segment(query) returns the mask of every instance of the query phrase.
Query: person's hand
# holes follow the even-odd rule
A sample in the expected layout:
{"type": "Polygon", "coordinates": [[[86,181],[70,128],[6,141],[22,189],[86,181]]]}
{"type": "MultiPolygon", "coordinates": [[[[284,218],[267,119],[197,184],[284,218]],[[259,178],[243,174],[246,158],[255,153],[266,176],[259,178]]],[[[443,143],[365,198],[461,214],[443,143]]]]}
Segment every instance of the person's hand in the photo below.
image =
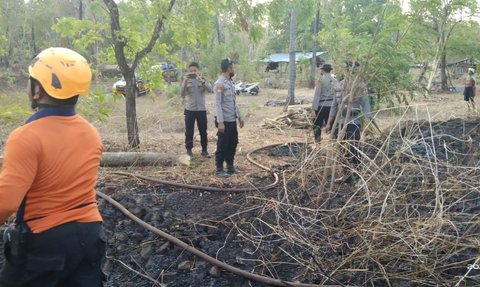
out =
{"type": "Polygon", "coordinates": [[[238,120],[240,128],[243,128],[244,124],[244,120],[241,118],[238,119],[238,120]]]}
{"type": "Polygon", "coordinates": [[[222,123],[218,123],[218,133],[224,133],[225,129],[225,126],[223,122],[222,123]]]}
{"type": "Polygon", "coordinates": [[[187,75],[185,75],[183,76],[182,85],[185,85],[187,81],[188,77],[187,79],[187,75]]]}
{"type": "Polygon", "coordinates": [[[310,113],[310,117],[313,118],[317,117],[316,116],[315,111],[312,109],[310,113]]]}

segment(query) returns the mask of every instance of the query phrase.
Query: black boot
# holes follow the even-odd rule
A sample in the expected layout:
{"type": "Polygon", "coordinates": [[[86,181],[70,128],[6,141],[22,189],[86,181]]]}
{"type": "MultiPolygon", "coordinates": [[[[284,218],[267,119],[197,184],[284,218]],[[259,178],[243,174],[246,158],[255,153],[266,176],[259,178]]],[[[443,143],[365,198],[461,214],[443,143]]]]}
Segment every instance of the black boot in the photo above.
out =
{"type": "Polygon", "coordinates": [[[202,157],[206,158],[210,158],[210,156],[207,150],[202,150],[201,154],[202,156],[202,157]]]}
{"type": "Polygon", "coordinates": [[[223,178],[227,178],[231,175],[229,174],[222,169],[224,168],[217,168],[216,172],[216,176],[223,178]]]}
{"type": "Polygon", "coordinates": [[[227,173],[230,174],[230,175],[235,173],[236,171],[233,163],[227,163],[227,173]]]}
{"type": "Polygon", "coordinates": [[[194,157],[192,151],[192,149],[187,149],[187,155],[191,157],[193,160],[194,157]]]}
{"type": "Polygon", "coordinates": [[[229,174],[228,173],[224,171],[223,166],[223,161],[222,163],[218,162],[216,164],[216,176],[223,178],[225,178],[229,177],[229,174]]]}
{"type": "Polygon", "coordinates": [[[317,143],[321,141],[321,128],[317,126],[315,126],[314,129],[314,134],[315,142],[317,142],[317,143]]]}

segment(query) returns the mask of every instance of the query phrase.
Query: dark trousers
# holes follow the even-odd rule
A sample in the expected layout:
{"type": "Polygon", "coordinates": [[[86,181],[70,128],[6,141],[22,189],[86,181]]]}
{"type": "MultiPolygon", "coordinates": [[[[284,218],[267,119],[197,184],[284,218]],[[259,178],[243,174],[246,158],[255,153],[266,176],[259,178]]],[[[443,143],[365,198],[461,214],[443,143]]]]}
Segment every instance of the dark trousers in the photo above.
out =
{"type": "Polygon", "coordinates": [[[194,130],[195,120],[197,123],[198,129],[201,139],[201,145],[203,151],[207,151],[208,140],[207,135],[207,115],[206,111],[194,111],[184,110],[185,120],[185,145],[187,150],[193,149],[193,144],[194,130]]]}
{"type": "Polygon", "coordinates": [[[13,242],[5,243],[4,249],[5,257],[5,262],[0,274],[0,287],[103,287],[103,274],[101,270],[101,264],[105,257],[105,240],[102,230],[101,222],[84,223],[70,222],[38,234],[28,233],[24,235],[25,243],[20,246],[23,254],[13,255],[12,248],[13,242]]]}
{"type": "Polygon", "coordinates": [[[465,87],[464,92],[464,100],[468,102],[470,102],[468,101],[474,102],[475,92],[474,87],[465,87]]]}
{"type": "MultiPolygon", "coordinates": [[[[344,139],[342,140],[346,140],[346,144],[344,147],[344,155],[347,161],[351,162],[356,169],[361,163],[359,149],[360,145],[361,131],[360,126],[356,124],[351,123],[347,125],[344,139]]],[[[338,128],[334,134],[335,138],[338,138],[338,128]]]]}
{"type": "Polygon", "coordinates": [[[315,115],[316,115],[313,127],[314,131],[314,136],[316,141],[320,141],[321,137],[321,130],[322,126],[328,122],[328,120],[330,112],[330,106],[326,107],[319,107],[319,109],[315,110],[315,115]]]}
{"type": "Polygon", "coordinates": [[[215,153],[216,164],[217,168],[223,167],[223,163],[226,162],[228,166],[228,164],[233,164],[236,151],[236,148],[238,144],[238,133],[237,126],[236,122],[224,122],[225,128],[224,133],[217,133],[217,149],[215,153]]]}

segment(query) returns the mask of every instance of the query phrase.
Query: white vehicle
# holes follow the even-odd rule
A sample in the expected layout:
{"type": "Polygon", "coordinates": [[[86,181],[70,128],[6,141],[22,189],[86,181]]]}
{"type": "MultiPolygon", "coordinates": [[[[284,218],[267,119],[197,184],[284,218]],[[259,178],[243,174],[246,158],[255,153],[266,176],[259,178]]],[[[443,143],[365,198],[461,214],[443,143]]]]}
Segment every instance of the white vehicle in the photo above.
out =
{"type": "Polygon", "coordinates": [[[244,83],[240,81],[239,81],[235,83],[235,88],[237,95],[241,93],[244,93],[252,95],[258,95],[259,91],[259,89],[258,82],[254,83],[244,83]]]}

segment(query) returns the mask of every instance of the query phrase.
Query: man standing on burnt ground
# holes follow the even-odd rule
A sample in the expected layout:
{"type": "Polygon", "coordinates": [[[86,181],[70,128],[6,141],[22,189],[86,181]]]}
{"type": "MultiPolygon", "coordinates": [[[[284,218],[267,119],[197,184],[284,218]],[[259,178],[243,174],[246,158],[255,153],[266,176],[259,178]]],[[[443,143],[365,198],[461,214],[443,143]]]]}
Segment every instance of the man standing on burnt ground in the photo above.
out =
{"type": "Polygon", "coordinates": [[[341,177],[336,179],[335,183],[339,184],[346,183],[355,183],[358,179],[358,175],[353,171],[358,171],[361,161],[359,149],[362,131],[362,118],[369,119],[365,126],[372,120],[370,99],[368,95],[367,86],[357,73],[359,63],[348,61],[345,62],[346,74],[343,79],[339,84],[337,90],[339,94],[335,97],[331,108],[326,130],[328,133],[332,129],[337,113],[341,113],[338,118],[338,123],[332,134],[332,139],[338,139],[338,135],[346,124],[346,129],[344,137],[339,140],[345,140],[347,146],[344,153],[347,161],[351,163],[353,169],[348,171],[341,177]],[[351,108],[350,115],[348,115],[348,109],[351,101],[351,108]]]}
{"type": "Polygon", "coordinates": [[[315,113],[315,119],[313,127],[314,132],[315,142],[320,142],[321,138],[321,129],[323,125],[327,123],[329,116],[331,107],[334,101],[335,95],[335,88],[338,82],[330,73],[333,67],[329,64],[324,64],[320,70],[321,76],[316,85],[314,93],[314,97],[312,105],[312,108],[315,113]]]}
{"type": "Polygon", "coordinates": [[[52,287],[56,286],[101,287],[103,278],[101,264],[105,256],[105,239],[102,230],[102,219],[97,206],[95,189],[97,174],[103,147],[98,133],[94,127],[74,111],[79,96],[88,96],[92,77],[90,67],[85,58],[70,49],[62,48],[48,48],[35,57],[28,69],[30,78],[27,93],[33,108],[37,110],[23,125],[12,132],[6,142],[4,159],[0,177],[0,223],[1,225],[17,210],[15,225],[11,225],[4,233],[4,247],[5,261],[0,274],[0,287],[52,287]]]}
{"type": "Polygon", "coordinates": [[[239,123],[240,128],[243,128],[244,122],[241,116],[240,111],[236,102],[236,94],[234,84],[232,80],[233,76],[235,75],[233,62],[229,58],[221,60],[221,74],[219,78],[215,83],[214,87],[216,98],[216,113],[217,111],[216,124],[218,126],[217,141],[217,149],[215,153],[216,167],[216,175],[225,178],[235,173],[234,160],[238,141],[237,118],[239,123]],[[227,165],[227,171],[224,170],[224,161],[227,165]]]}
{"type": "Polygon", "coordinates": [[[181,96],[185,105],[184,116],[185,114],[185,144],[188,155],[193,159],[192,147],[193,149],[194,126],[196,121],[201,140],[201,144],[202,150],[201,155],[204,157],[209,157],[208,148],[207,125],[207,115],[205,103],[205,92],[213,92],[211,83],[199,74],[200,67],[198,63],[193,62],[188,65],[188,73],[183,78],[181,89],[181,96]]]}

